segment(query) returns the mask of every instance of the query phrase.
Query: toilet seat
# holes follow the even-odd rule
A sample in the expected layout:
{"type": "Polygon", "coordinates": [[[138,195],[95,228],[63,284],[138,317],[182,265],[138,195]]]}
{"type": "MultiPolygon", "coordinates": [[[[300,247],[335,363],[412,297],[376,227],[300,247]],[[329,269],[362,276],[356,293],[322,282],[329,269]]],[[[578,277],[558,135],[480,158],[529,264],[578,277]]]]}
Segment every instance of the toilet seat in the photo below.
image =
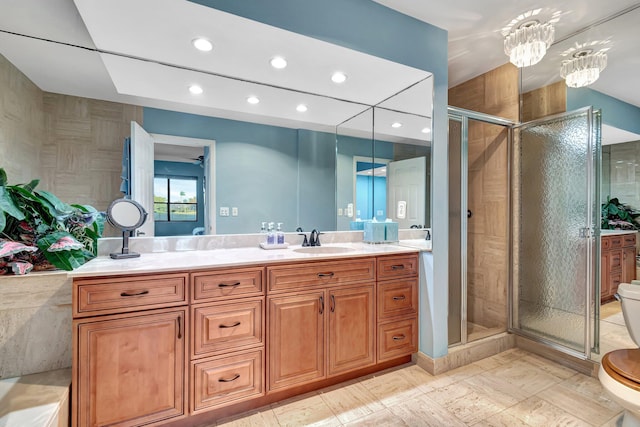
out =
{"type": "Polygon", "coordinates": [[[640,349],[622,349],[607,353],[602,359],[601,364],[603,368],[609,376],[618,382],[636,391],[640,391],[640,349]]]}

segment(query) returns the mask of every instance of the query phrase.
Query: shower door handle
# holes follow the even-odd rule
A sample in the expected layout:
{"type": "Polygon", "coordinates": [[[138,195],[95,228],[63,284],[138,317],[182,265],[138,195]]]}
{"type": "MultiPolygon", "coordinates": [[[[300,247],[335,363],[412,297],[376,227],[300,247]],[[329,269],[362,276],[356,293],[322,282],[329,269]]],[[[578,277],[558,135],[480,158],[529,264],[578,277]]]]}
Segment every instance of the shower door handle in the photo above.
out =
{"type": "Polygon", "coordinates": [[[587,227],[584,227],[579,229],[579,237],[582,238],[590,238],[592,234],[591,233],[591,228],[587,227]]]}
{"type": "Polygon", "coordinates": [[[467,218],[471,218],[473,214],[471,210],[467,210],[467,218]]]}

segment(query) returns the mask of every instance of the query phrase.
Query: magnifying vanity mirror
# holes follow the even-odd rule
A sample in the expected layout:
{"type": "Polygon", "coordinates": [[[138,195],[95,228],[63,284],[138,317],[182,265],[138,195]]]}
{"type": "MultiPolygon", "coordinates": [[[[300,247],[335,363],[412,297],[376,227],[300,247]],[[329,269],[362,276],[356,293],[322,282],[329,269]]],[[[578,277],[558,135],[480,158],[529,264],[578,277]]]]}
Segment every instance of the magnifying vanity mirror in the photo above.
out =
{"type": "Polygon", "coordinates": [[[121,198],[113,201],[109,206],[107,210],[107,221],[112,225],[122,231],[123,235],[123,245],[121,253],[111,253],[110,256],[113,259],[122,259],[139,257],[141,254],[129,251],[129,238],[132,232],[141,227],[147,219],[148,214],[144,208],[137,202],[133,200],[121,198]]]}

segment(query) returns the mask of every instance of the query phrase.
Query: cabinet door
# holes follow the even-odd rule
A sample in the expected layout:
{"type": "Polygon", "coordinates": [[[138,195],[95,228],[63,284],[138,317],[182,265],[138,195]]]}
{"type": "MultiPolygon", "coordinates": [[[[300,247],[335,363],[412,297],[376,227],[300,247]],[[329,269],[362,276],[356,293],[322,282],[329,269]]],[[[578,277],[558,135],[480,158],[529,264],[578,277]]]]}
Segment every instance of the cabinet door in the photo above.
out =
{"type": "Polygon", "coordinates": [[[74,378],[74,391],[77,401],[76,410],[78,427],[111,425],[126,426],[138,426],[182,416],[185,412],[184,386],[185,382],[185,327],[186,309],[149,311],[142,315],[109,316],[100,320],[76,322],[77,343],[74,378]]]}
{"type": "Polygon", "coordinates": [[[329,345],[328,349],[329,357],[329,375],[339,374],[355,369],[375,364],[375,316],[374,293],[373,285],[347,289],[336,289],[329,291],[329,345]]]}
{"type": "Polygon", "coordinates": [[[601,301],[605,300],[609,297],[611,285],[610,280],[610,274],[609,257],[608,252],[601,252],[601,301]]]}
{"type": "Polygon", "coordinates": [[[635,247],[627,247],[623,248],[622,265],[622,283],[629,283],[636,278],[636,252],[635,247]]]}
{"type": "Polygon", "coordinates": [[[324,291],[318,291],[287,297],[272,297],[268,298],[269,314],[269,337],[268,341],[269,367],[269,391],[278,390],[325,377],[324,350],[324,318],[326,304],[324,291]]]}

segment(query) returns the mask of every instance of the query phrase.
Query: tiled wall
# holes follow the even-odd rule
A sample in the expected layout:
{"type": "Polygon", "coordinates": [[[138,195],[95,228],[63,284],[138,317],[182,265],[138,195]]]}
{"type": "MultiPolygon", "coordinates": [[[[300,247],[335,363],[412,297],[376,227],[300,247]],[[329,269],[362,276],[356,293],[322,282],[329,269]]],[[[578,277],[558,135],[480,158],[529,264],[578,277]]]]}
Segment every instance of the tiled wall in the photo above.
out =
{"type": "Polygon", "coordinates": [[[0,167],[5,169],[10,184],[29,182],[39,176],[40,150],[43,144],[44,134],[44,120],[42,91],[28,79],[7,60],[0,54],[0,167]]]}
{"type": "MultiPolygon", "coordinates": [[[[610,194],[602,194],[605,201],[607,195],[618,198],[620,202],[627,204],[637,209],[640,209],[640,141],[609,145],[608,147],[610,153],[609,160],[609,176],[610,194]]],[[[603,172],[606,167],[603,166],[603,172]]]]}
{"type": "MultiPolygon", "coordinates": [[[[6,59],[0,55],[0,166],[6,170],[10,184],[27,182],[37,178],[41,179],[38,189],[50,191],[67,203],[89,204],[100,210],[105,210],[113,199],[120,197],[120,180],[123,138],[130,135],[130,122],[134,120],[142,124],[143,108],[136,106],[43,92],[6,59]]],[[[115,230],[107,227],[105,235],[115,235],[115,230]]]]}
{"type": "Polygon", "coordinates": [[[123,139],[130,135],[130,123],[134,120],[142,125],[142,108],[123,104],[44,92],[43,99],[45,126],[44,131],[45,139],[42,147],[40,174],[44,188],[54,193],[63,201],[91,205],[100,210],[105,210],[111,201],[123,195],[119,190],[121,180],[123,139]]]}

